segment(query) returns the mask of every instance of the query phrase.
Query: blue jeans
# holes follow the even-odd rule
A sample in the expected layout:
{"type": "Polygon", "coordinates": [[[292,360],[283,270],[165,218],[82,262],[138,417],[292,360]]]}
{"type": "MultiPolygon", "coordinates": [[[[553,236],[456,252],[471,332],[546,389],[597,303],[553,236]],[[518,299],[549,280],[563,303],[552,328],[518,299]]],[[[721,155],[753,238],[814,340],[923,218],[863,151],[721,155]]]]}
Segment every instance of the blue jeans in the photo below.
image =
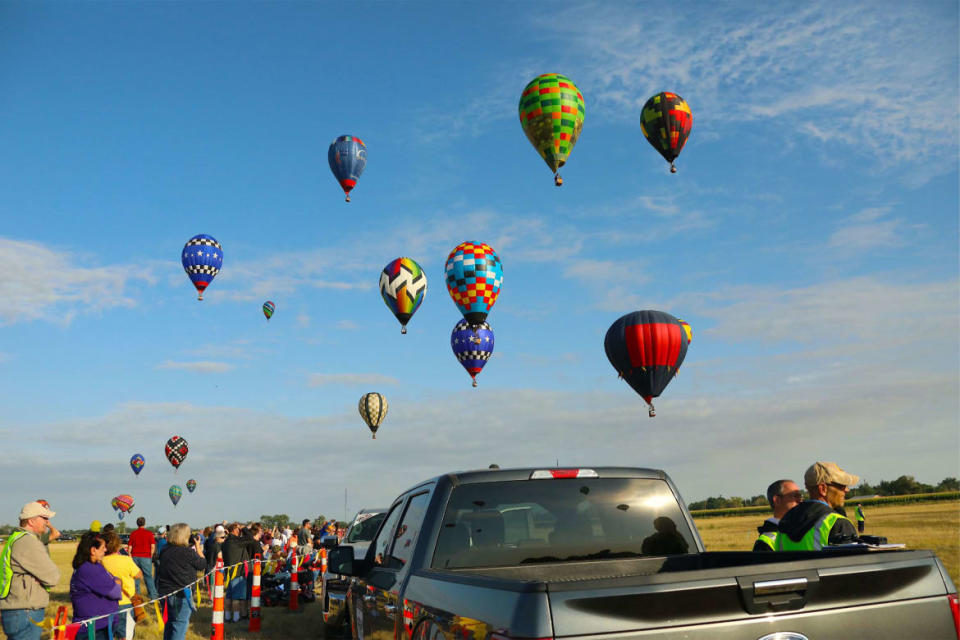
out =
{"type": "MultiPolygon", "coordinates": [[[[154,599],[158,596],[153,576],[153,566],[151,558],[139,557],[132,557],[133,561],[142,572],[144,577],[143,579],[146,586],[147,592],[150,599],[154,599]]],[[[139,579],[135,583],[135,591],[139,592],[139,579]]]]}
{"type": "Polygon", "coordinates": [[[123,604],[119,606],[119,614],[115,617],[113,626],[115,637],[120,638],[126,638],[127,623],[128,617],[128,612],[130,612],[131,622],[130,620],[131,627],[135,624],[132,619],[132,604],[123,604]]]}
{"type": "Polygon", "coordinates": [[[35,625],[31,621],[38,623],[42,622],[44,618],[44,609],[13,609],[0,612],[2,619],[2,629],[9,640],[40,640],[42,632],[41,628],[35,625]]]}
{"type": "Polygon", "coordinates": [[[190,604],[183,595],[178,594],[167,599],[168,611],[168,620],[164,628],[163,640],[185,640],[189,625],[189,621],[192,611],[190,604]]]}

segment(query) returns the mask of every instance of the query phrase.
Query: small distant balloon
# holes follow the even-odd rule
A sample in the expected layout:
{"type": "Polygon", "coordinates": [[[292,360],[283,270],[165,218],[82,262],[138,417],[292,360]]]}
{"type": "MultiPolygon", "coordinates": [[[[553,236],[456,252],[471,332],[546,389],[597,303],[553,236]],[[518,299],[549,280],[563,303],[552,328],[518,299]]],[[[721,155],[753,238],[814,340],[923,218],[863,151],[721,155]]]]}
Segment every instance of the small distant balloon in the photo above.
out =
{"type": "Polygon", "coordinates": [[[358,180],[365,168],[367,151],[364,144],[357,136],[343,135],[334,140],[328,150],[328,161],[331,171],[345,193],[345,201],[350,203],[350,193],[356,185],[358,180]]]}
{"type": "Polygon", "coordinates": [[[382,394],[375,392],[371,392],[363,395],[360,399],[358,406],[359,413],[373,435],[373,439],[376,439],[376,434],[387,414],[389,405],[386,398],[382,394]]]}
{"type": "Polygon", "coordinates": [[[187,440],[177,435],[173,435],[167,442],[165,448],[165,454],[171,465],[177,470],[186,457],[189,450],[187,440]]]}
{"type": "Polygon", "coordinates": [[[190,479],[186,482],[186,486],[189,492],[192,493],[194,492],[197,486],[197,483],[195,479],[190,479]]]}
{"type": "Polygon", "coordinates": [[[264,303],[262,307],[263,313],[268,322],[274,313],[276,308],[275,303],[269,300],[264,303]]]}
{"type": "Polygon", "coordinates": [[[454,354],[473,380],[472,386],[477,387],[476,377],[482,370],[493,353],[494,347],[494,332],[488,323],[484,322],[478,325],[472,325],[464,320],[459,320],[451,333],[451,346],[454,354]]]}
{"type": "Polygon", "coordinates": [[[169,497],[174,506],[176,506],[180,500],[182,496],[183,492],[181,487],[177,485],[172,485],[168,492],[169,497]]]}
{"type": "Polygon", "coordinates": [[[198,300],[203,300],[204,292],[222,267],[223,253],[220,243],[213,237],[205,234],[198,234],[187,241],[182,251],[182,265],[188,276],[198,292],[198,300]]]}
{"type": "Polygon", "coordinates": [[[145,457],[141,454],[137,453],[132,456],[130,460],[130,466],[137,477],[142,470],[145,464],[145,457]]]}
{"type": "Polygon", "coordinates": [[[385,303],[401,324],[401,334],[407,333],[406,326],[423,301],[427,288],[427,278],[424,271],[417,262],[410,258],[402,257],[393,260],[384,267],[380,276],[379,284],[381,295],[385,303]]]}

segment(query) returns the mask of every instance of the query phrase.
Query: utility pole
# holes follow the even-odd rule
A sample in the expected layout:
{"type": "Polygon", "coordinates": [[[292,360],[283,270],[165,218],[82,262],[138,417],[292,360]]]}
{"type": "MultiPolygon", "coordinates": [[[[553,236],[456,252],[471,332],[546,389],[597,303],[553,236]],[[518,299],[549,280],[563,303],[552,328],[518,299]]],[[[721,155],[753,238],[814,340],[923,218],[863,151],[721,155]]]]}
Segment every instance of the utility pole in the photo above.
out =
{"type": "Polygon", "coordinates": [[[344,522],[347,522],[347,489],[345,486],[344,493],[344,522]]]}

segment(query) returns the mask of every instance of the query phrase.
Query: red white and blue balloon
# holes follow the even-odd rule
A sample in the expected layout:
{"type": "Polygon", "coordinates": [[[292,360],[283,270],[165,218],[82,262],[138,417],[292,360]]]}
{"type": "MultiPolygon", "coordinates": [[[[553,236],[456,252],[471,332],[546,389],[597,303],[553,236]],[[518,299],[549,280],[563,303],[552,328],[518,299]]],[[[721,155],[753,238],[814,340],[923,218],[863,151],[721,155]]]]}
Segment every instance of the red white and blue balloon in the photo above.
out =
{"type": "Polygon", "coordinates": [[[488,323],[482,322],[478,325],[472,325],[465,320],[459,320],[453,330],[451,336],[451,346],[454,354],[473,380],[473,387],[477,386],[476,378],[494,352],[494,332],[488,323]]]}
{"type": "Polygon", "coordinates": [[[334,176],[344,191],[346,202],[350,202],[350,192],[355,187],[358,180],[365,168],[367,154],[365,145],[358,137],[347,135],[342,135],[335,139],[328,149],[328,163],[334,176]]]}
{"type": "Polygon", "coordinates": [[[198,300],[203,300],[204,292],[222,267],[223,259],[223,252],[220,244],[214,237],[204,234],[198,234],[187,241],[182,252],[182,265],[188,276],[198,292],[198,300]]]}

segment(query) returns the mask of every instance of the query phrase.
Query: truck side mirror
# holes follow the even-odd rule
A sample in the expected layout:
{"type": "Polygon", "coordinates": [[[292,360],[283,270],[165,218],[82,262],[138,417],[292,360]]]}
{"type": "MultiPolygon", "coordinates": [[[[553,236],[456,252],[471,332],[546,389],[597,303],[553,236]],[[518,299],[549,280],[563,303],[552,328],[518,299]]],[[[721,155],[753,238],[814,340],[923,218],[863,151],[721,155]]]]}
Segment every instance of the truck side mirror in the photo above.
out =
{"type": "Polygon", "coordinates": [[[323,548],[330,550],[338,546],[340,541],[334,536],[329,536],[322,539],[321,543],[323,548]]]}
{"type": "Polygon", "coordinates": [[[354,557],[354,550],[352,546],[348,545],[339,545],[329,550],[327,560],[329,573],[336,574],[354,576],[360,576],[365,574],[368,568],[366,560],[356,560],[354,557]]]}

